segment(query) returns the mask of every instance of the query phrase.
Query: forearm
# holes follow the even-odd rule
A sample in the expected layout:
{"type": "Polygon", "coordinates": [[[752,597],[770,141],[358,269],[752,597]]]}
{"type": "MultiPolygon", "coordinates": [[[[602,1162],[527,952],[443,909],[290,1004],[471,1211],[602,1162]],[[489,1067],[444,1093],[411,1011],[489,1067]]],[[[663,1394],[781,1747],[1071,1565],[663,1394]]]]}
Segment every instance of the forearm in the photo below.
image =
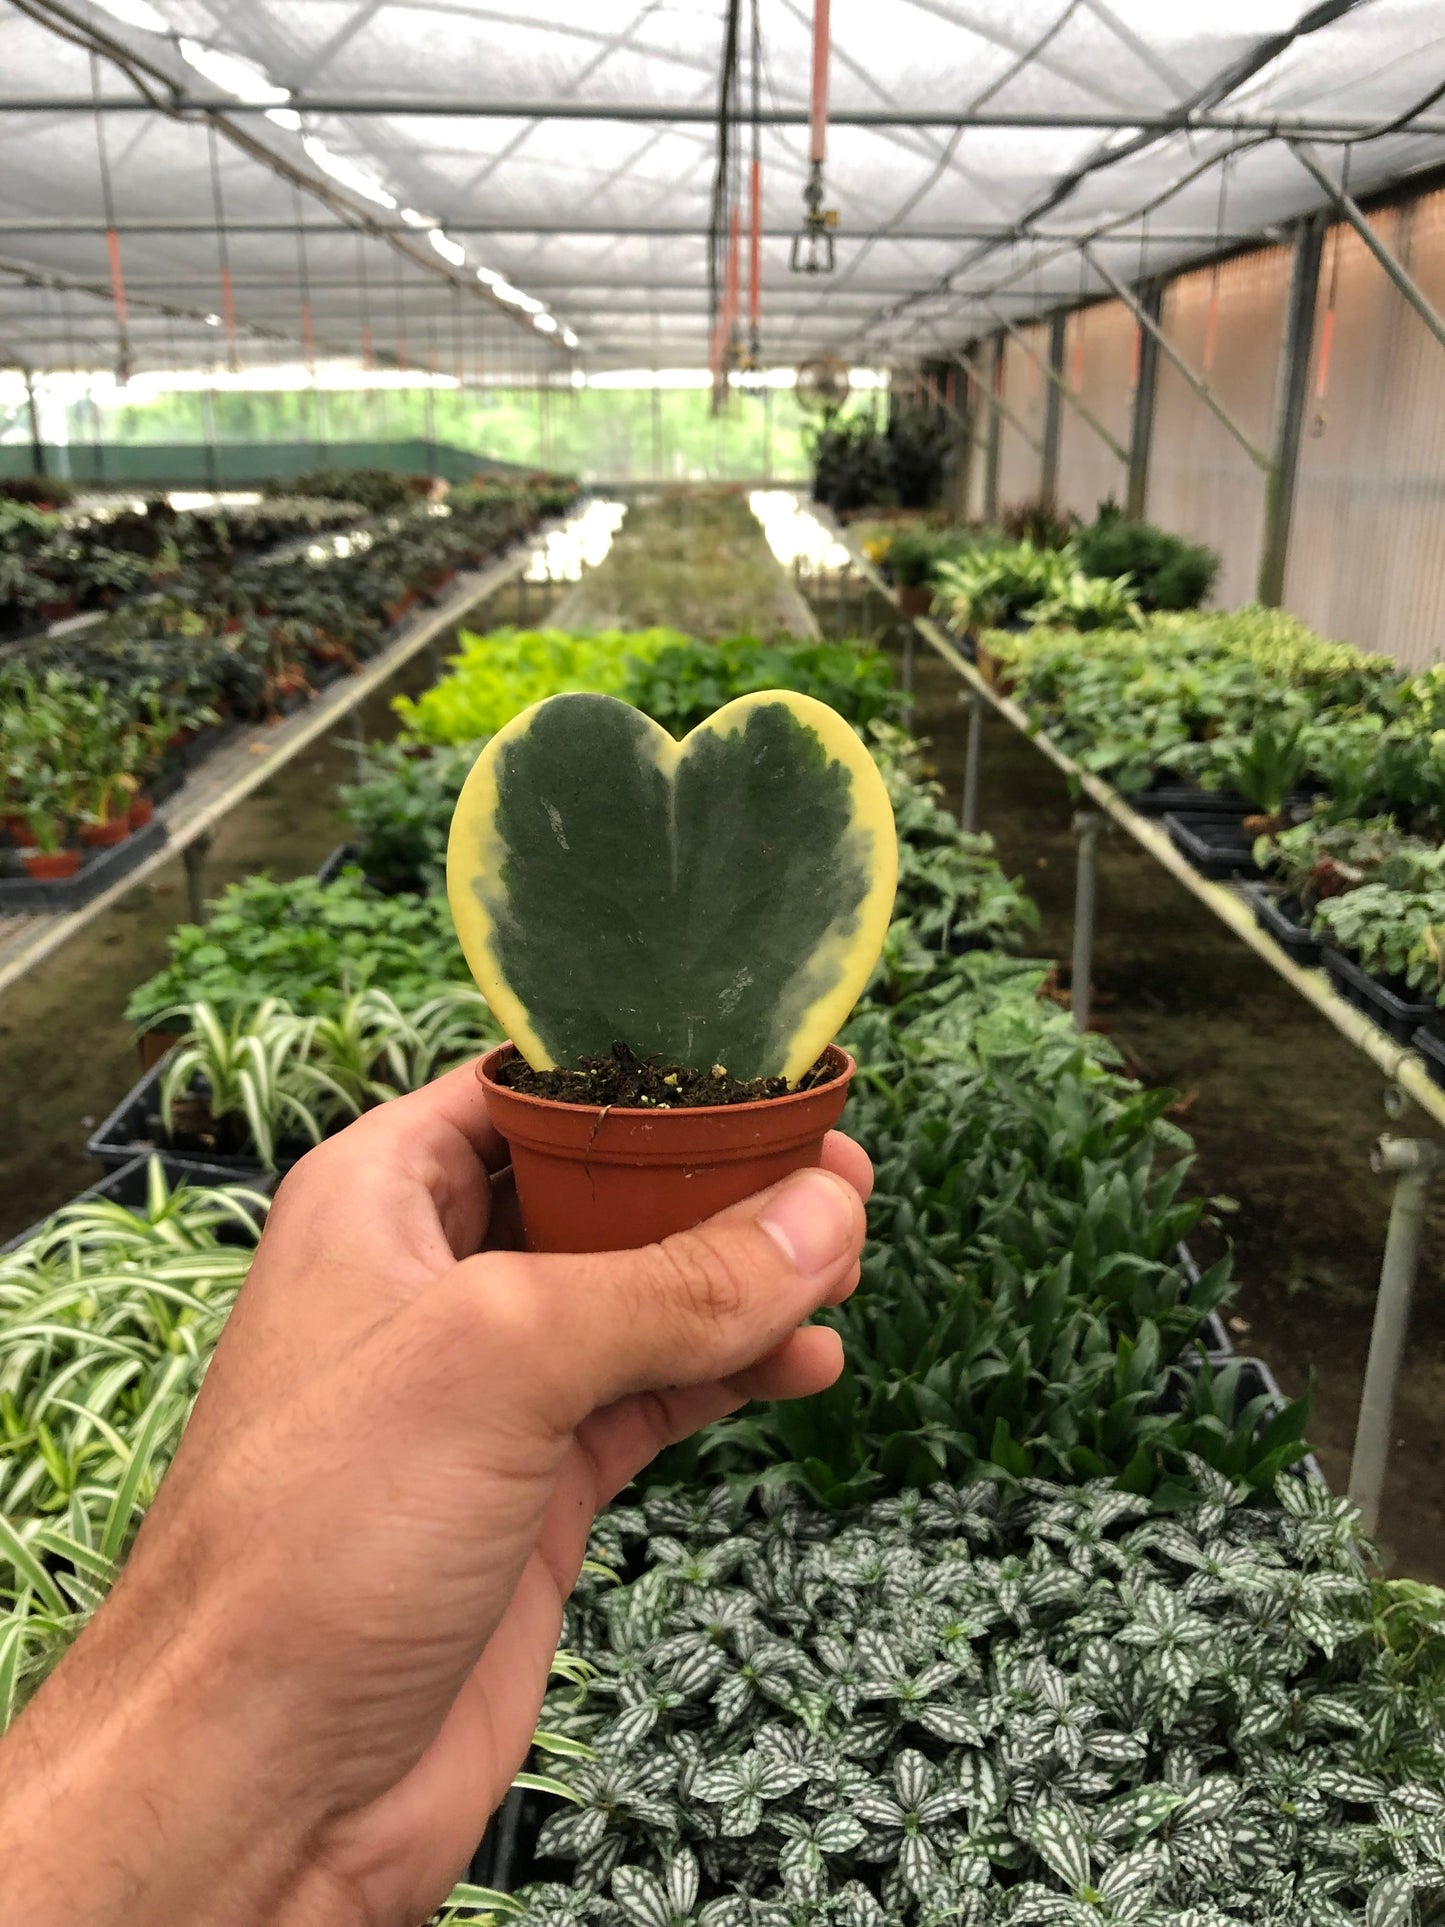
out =
{"type": "Polygon", "coordinates": [[[167,1616],[168,1639],[138,1619],[121,1586],[0,1746],[0,1927],[66,1927],[79,1918],[103,1919],[112,1927],[191,1926],[359,1927],[359,1910],[312,1863],[317,1820],[286,1768],[282,1710],[246,1684],[220,1624],[167,1616]]]}

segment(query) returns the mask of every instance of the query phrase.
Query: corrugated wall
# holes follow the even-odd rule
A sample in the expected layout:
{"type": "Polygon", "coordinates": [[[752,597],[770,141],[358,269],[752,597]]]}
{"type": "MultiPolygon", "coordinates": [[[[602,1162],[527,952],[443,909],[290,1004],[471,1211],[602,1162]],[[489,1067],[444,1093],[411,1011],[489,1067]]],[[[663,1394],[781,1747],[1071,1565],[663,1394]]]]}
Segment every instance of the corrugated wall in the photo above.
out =
{"type": "MultiPolygon", "coordinates": [[[[1134,321],[1122,303],[1112,302],[1088,308],[1068,316],[1063,376],[1125,449],[1129,444],[1133,381],[1134,321]]],[[[1099,435],[1065,400],[1062,407],[1058,499],[1061,506],[1091,520],[1101,502],[1111,497],[1123,504],[1128,472],[1099,435]]]]}
{"type": "MultiPolygon", "coordinates": [[[[1324,243],[1314,353],[1286,585],[1286,605],[1322,632],[1390,653],[1414,668],[1445,659],[1445,353],[1353,232],[1332,230],[1324,243]],[[1326,393],[1319,396],[1321,339],[1332,280],[1336,282],[1336,311],[1326,393]]],[[[1445,309],[1445,194],[1437,193],[1373,217],[1373,225],[1438,309],[1445,309]]]]}
{"type": "MultiPolygon", "coordinates": [[[[1003,397],[1012,413],[1038,444],[1042,444],[1046,399],[1046,379],[1039,364],[1020,343],[1011,337],[1006,340],[1003,397]]],[[[1041,452],[1006,419],[1001,424],[999,503],[1002,509],[1039,497],[1041,480],[1041,452]]],[[[1019,329],[1039,357],[1047,355],[1048,327],[1035,325],[1019,329]]]]}
{"type": "MultiPolygon", "coordinates": [[[[1149,518],[1211,545],[1223,558],[1214,600],[1227,607],[1251,600],[1255,594],[1263,540],[1266,475],[1165,356],[1160,354],[1147,497],[1149,518]]],[[[1210,367],[1210,305],[1216,272],[1210,267],[1179,276],[1166,287],[1161,318],[1162,331],[1190,367],[1208,380],[1212,394],[1258,449],[1269,453],[1290,274],[1290,250],[1276,247],[1223,263],[1218,270],[1218,298],[1210,367]]]]}

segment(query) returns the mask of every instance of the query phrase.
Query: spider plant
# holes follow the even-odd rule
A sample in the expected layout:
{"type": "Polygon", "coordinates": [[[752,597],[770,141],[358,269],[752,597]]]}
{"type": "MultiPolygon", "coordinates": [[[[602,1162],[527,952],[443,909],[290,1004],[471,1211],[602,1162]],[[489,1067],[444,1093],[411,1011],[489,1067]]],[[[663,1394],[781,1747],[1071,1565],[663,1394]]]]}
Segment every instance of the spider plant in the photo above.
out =
{"type": "Polygon", "coordinates": [[[325,1135],[325,1119],[307,1102],[316,1078],[302,1068],[316,1020],[299,1016],[281,998],[267,997],[249,1013],[235,1015],[228,1024],[209,1003],[199,1002],[167,1015],[183,1014],[190,1026],[170,1054],[160,1088],[160,1113],[167,1132],[174,1134],[183,1103],[191,1098],[193,1085],[200,1081],[212,1122],[238,1116],[245,1122],[258,1159],[266,1169],[275,1168],[277,1140],[286,1128],[316,1144],[325,1135]]]}

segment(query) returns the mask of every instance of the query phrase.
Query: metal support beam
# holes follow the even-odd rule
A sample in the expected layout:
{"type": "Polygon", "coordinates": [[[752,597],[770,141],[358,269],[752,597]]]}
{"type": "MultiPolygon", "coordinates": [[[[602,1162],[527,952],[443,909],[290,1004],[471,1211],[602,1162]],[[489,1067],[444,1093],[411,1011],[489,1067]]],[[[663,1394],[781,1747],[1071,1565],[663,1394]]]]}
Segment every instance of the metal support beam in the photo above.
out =
{"type": "Polygon", "coordinates": [[[1061,310],[1050,317],[1046,372],[1050,378],[1046,396],[1040,478],[1040,498],[1052,508],[1057,499],[1061,440],[1061,403],[1064,390],[1063,373],[1065,362],[1067,315],[1061,310]]]}
{"type": "Polygon", "coordinates": [[[1311,150],[1301,140],[1290,140],[1289,145],[1294,155],[1329,196],[1331,201],[1362,240],[1392,282],[1429,328],[1439,343],[1445,347],[1445,321],[1397,258],[1378,237],[1360,206],[1327,173],[1311,150]]]}
{"type": "Polygon", "coordinates": [[[1001,459],[1001,426],[1005,416],[1038,450],[1039,444],[1019,423],[1002,399],[1005,374],[1004,334],[1000,331],[993,337],[986,389],[989,410],[985,453],[984,514],[989,521],[996,520],[999,509],[999,482],[1001,459]]]}
{"type": "Polygon", "coordinates": [[[1306,411],[1317,298],[1326,220],[1322,214],[1305,219],[1296,232],[1280,366],[1277,379],[1271,467],[1267,482],[1263,541],[1256,597],[1264,605],[1277,606],[1283,601],[1303,423],[1306,411]]]}
{"type": "Polygon", "coordinates": [[[28,367],[25,371],[25,383],[28,423],[30,436],[32,473],[38,477],[44,477],[46,473],[45,450],[41,430],[33,373],[28,367]]]}
{"type": "MultiPolygon", "coordinates": [[[[1126,490],[1126,514],[1136,521],[1145,516],[1157,388],[1158,335],[1141,324],[1138,358],[1138,369],[1131,415],[1131,433],[1126,490]]],[[[1163,286],[1156,281],[1143,291],[1141,309],[1151,317],[1157,332],[1162,309],[1163,286]]]]}
{"type": "Polygon", "coordinates": [[[1023,349],[1044,374],[1051,386],[1051,400],[1056,393],[1069,403],[1093,431],[1102,439],[1121,462],[1128,462],[1131,456],[1069,385],[1061,372],[1052,365],[1052,353],[1048,359],[1041,356],[1016,324],[996,311],[990,302],[990,311],[1003,328],[1023,349]]]}
{"type": "Polygon", "coordinates": [[[1071,1009],[1074,1028],[1081,1033],[1088,1030],[1091,1016],[1092,966],[1096,902],[1097,856],[1099,839],[1105,826],[1105,818],[1095,810],[1080,810],[1074,815],[1072,827],[1078,839],[1076,885],[1071,968],[1071,1009]]]}
{"type": "MultiPolygon", "coordinates": [[[[497,236],[686,239],[705,244],[695,222],[647,223],[610,223],[605,221],[490,219],[460,213],[445,222],[446,231],[454,236],[475,235],[497,236]]],[[[1122,245],[1136,249],[1147,239],[1152,245],[1216,249],[1257,239],[1258,228],[1222,234],[1213,229],[1116,228],[1100,235],[1091,228],[1067,229],[1039,226],[1029,232],[1042,245],[1068,245],[1089,237],[1098,245],[1122,245]]],[[[1013,240],[1018,232],[1013,224],[1002,222],[899,229],[851,225],[838,231],[838,240],[929,245],[1013,240]]],[[[60,235],[94,235],[102,240],[108,230],[100,216],[44,218],[0,217],[0,236],[50,238],[60,235]]],[[[304,216],[299,222],[275,218],[232,218],[227,211],[226,235],[336,234],[338,220],[304,216]]],[[[212,235],[215,230],[213,217],[140,217],[118,218],[115,231],[121,235],[212,235]]],[[[383,213],[371,221],[368,231],[377,236],[414,234],[416,230],[383,213]]],[[[762,238],[790,242],[795,226],[763,226],[762,238]]],[[[528,275],[528,287],[571,286],[570,280],[528,275]]]]}
{"type": "Polygon", "coordinates": [[[975,690],[961,696],[969,705],[965,762],[960,813],[960,829],[967,834],[974,834],[978,831],[979,791],[985,700],[981,692],[975,690]]]}
{"type": "MultiPolygon", "coordinates": [[[[987,108],[844,108],[829,108],[829,125],[868,128],[970,128],[1091,131],[1157,135],[1216,132],[1293,139],[1350,140],[1379,127],[1379,115],[1317,117],[1178,111],[1162,114],[1003,111],[987,108]]],[[[298,92],[290,104],[307,115],[384,116],[639,123],[651,125],[716,125],[716,106],[698,102],[614,102],[576,99],[482,100],[466,95],[336,95],[298,92]]],[[[12,95],[0,98],[0,113],[88,116],[96,111],[125,114],[163,111],[181,117],[216,115],[255,117],[268,111],[268,102],[243,102],[230,96],[181,93],[157,68],[147,65],[147,71],[168,89],[163,106],[138,94],[106,96],[95,102],[87,95],[12,95]]],[[[807,127],[810,108],[762,105],[757,113],[758,124],[776,127],[807,127]]],[[[1445,119],[1422,115],[1410,123],[1410,133],[1445,135],[1445,119]]]]}
{"type": "MultiPolygon", "coordinates": [[[[1031,447],[1038,451],[1042,445],[1024,423],[999,399],[996,407],[1031,447]]],[[[969,416],[939,396],[936,403],[939,412],[965,432],[971,432],[972,426],[969,416]]],[[[989,378],[972,358],[962,352],[955,351],[951,359],[972,374],[978,382],[988,387],[989,378]]]]}
{"type": "Polygon", "coordinates": [[[1267,471],[1270,465],[1269,456],[1257,448],[1212,394],[1207,384],[1183,358],[1139,301],[1132,290],[1101,261],[1090,242],[1081,243],[1080,251],[1094,271],[1125,305],[1194,392],[1258,467],[1267,471]]]}
{"type": "Polygon", "coordinates": [[[1390,1448],[1396,1390],[1407,1334],[1430,1183],[1445,1157],[1438,1142],[1382,1136],[1371,1158],[1372,1169],[1396,1178],[1348,1483],[1348,1498],[1360,1509],[1367,1534],[1377,1527],[1390,1448]]]}

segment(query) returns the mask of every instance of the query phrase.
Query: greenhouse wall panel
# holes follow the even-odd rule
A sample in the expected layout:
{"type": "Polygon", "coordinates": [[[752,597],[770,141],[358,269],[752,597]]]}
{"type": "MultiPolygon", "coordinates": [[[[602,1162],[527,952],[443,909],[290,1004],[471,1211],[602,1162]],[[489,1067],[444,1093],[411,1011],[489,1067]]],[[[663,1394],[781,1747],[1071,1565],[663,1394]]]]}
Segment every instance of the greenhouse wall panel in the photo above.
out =
{"type": "MultiPolygon", "coordinates": [[[[1159,359],[1147,502],[1148,516],[1166,527],[1210,544],[1223,558],[1214,600],[1227,607],[1254,599],[1263,540],[1266,486],[1264,472],[1163,354],[1159,359]]],[[[1166,288],[1161,319],[1164,333],[1187,364],[1209,382],[1211,393],[1257,449],[1269,452],[1291,267],[1290,250],[1278,246],[1223,263],[1216,272],[1209,267],[1176,278],[1166,288]]]]}
{"type": "MultiPolygon", "coordinates": [[[[1129,446],[1135,323],[1122,303],[1110,302],[1083,309],[1069,317],[1065,343],[1064,378],[1121,445],[1129,446]]],[[[1060,506],[1091,520],[1101,502],[1111,497],[1123,503],[1127,479],[1125,466],[1095,431],[1066,400],[1062,408],[1058,499],[1060,506]]]]}
{"type": "MultiPolygon", "coordinates": [[[[1326,633],[1390,653],[1410,667],[1423,667],[1441,658],[1445,629],[1445,353],[1354,232],[1336,228],[1327,235],[1322,263],[1313,360],[1286,584],[1287,607],[1326,633]],[[1322,372],[1322,345],[1334,288],[1333,349],[1322,372]]],[[[1445,307],[1445,192],[1374,215],[1372,224],[1437,308],[1445,307]]]]}
{"type": "MultiPolygon", "coordinates": [[[[1046,381],[1040,365],[1017,340],[1010,338],[1006,341],[1004,399],[1013,415],[1023,424],[1036,442],[1042,442],[1046,402],[1046,381]]],[[[1038,497],[1041,481],[1040,452],[1006,419],[1001,424],[999,504],[1008,505],[1038,497]]],[[[1047,326],[1036,325],[1020,330],[1039,356],[1047,354],[1047,326]]]]}

